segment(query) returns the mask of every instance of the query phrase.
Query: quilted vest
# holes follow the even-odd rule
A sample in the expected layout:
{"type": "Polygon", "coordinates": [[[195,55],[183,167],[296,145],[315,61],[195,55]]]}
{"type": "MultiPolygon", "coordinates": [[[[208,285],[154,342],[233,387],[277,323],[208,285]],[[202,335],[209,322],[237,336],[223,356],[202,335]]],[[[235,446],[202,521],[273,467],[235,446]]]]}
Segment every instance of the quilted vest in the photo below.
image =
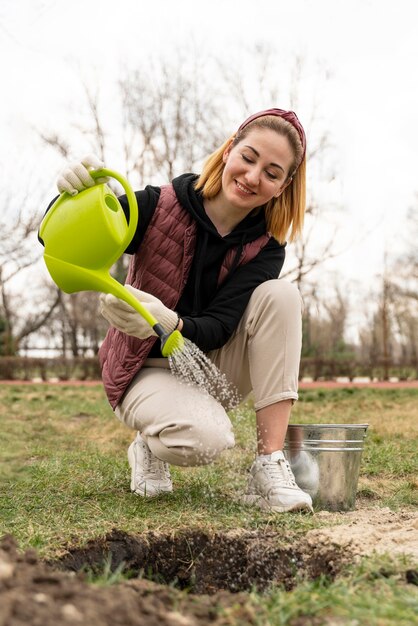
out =
{"type": "MultiPolygon", "coordinates": [[[[197,226],[195,221],[179,202],[172,185],[162,186],[158,203],[141,245],[136,253],[131,257],[126,282],[136,288],[156,295],[168,308],[175,309],[186,285],[194,255],[196,243],[197,226]]],[[[116,407],[131,381],[143,365],[157,337],[153,336],[143,340],[124,334],[111,326],[99,351],[99,358],[105,390],[112,408],[116,407]]],[[[271,235],[265,234],[255,240],[244,245],[237,265],[245,264],[255,257],[268,242],[271,235]]],[[[232,265],[237,250],[235,246],[229,249],[222,264],[218,280],[218,286],[224,281],[232,265]]]]}

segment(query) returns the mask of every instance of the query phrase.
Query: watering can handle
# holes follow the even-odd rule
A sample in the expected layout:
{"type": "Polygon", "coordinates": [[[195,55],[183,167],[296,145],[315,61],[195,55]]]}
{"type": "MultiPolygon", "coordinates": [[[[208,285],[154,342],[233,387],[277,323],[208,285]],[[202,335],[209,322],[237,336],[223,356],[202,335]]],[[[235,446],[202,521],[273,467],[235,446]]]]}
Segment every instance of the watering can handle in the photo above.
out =
{"type": "Polygon", "coordinates": [[[102,169],[89,172],[93,179],[105,177],[110,177],[116,179],[121,184],[125,191],[127,196],[130,213],[128,228],[124,239],[121,245],[127,247],[132,240],[137,228],[138,220],[138,208],[136,196],[127,180],[117,172],[107,168],[102,169]]]}

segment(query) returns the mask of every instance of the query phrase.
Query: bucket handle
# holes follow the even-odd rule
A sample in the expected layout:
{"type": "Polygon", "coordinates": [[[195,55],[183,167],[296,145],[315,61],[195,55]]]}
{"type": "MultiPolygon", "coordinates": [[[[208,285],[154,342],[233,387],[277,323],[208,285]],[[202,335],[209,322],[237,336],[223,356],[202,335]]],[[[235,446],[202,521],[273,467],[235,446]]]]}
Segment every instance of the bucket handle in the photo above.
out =
{"type": "Polygon", "coordinates": [[[122,186],[127,196],[129,208],[129,221],[127,230],[123,241],[121,244],[121,248],[126,248],[132,240],[137,228],[138,220],[138,206],[136,197],[128,181],[116,171],[106,168],[102,168],[102,169],[90,171],[89,172],[93,179],[105,177],[110,177],[116,179],[122,186]]]}

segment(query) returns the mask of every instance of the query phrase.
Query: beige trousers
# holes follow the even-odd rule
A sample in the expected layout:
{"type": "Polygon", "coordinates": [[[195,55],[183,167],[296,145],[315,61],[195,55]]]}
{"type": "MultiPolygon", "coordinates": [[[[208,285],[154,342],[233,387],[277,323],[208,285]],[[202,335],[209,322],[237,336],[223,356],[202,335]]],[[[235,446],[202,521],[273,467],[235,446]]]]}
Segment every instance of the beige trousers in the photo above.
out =
{"type": "MultiPolygon", "coordinates": [[[[143,367],[133,380],[115,410],[116,416],[129,427],[139,431],[154,455],[171,464],[183,466],[203,465],[211,462],[224,450],[234,446],[234,437],[231,423],[223,406],[215,399],[196,387],[186,385],[171,374],[165,359],[148,359],[143,367]]],[[[222,348],[210,352],[208,356],[236,387],[243,399],[253,391],[256,411],[279,401],[298,398],[298,378],[302,333],[301,314],[302,304],[300,294],[294,285],[281,279],[266,281],[255,289],[237,329],[229,340],[222,348]]]]}

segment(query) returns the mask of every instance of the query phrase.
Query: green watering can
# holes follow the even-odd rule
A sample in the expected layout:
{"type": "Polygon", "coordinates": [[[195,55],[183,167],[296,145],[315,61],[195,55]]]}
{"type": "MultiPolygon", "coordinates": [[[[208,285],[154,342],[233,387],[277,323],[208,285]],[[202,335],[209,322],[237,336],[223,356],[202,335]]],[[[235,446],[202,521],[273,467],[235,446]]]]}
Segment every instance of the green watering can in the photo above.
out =
{"type": "Polygon", "coordinates": [[[111,294],[124,301],[137,311],[152,327],[161,340],[161,351],[164,356],[169,356],[176,350],[182,350],[185,343],[180,332],[176,330],[169,334],[148,311],[129,291],[110,275],[110,269],[117,259],[121,256],[132,239],[138,223],[138,209],[136,197],[129,183],[118,173],[106,168],[89,172],[93,178],[112,177],[121,183],[127,195],[130,212],[129,224],[127,224],[125,214],[116,196],[108,186],[103,183],[84,190],[73,196],[65,192],[61,194],[46,214],[41,224],[39,233],[45,245],[44,258],[48,271],[58,287],[67,293],[89,290],[111,294]]]}

